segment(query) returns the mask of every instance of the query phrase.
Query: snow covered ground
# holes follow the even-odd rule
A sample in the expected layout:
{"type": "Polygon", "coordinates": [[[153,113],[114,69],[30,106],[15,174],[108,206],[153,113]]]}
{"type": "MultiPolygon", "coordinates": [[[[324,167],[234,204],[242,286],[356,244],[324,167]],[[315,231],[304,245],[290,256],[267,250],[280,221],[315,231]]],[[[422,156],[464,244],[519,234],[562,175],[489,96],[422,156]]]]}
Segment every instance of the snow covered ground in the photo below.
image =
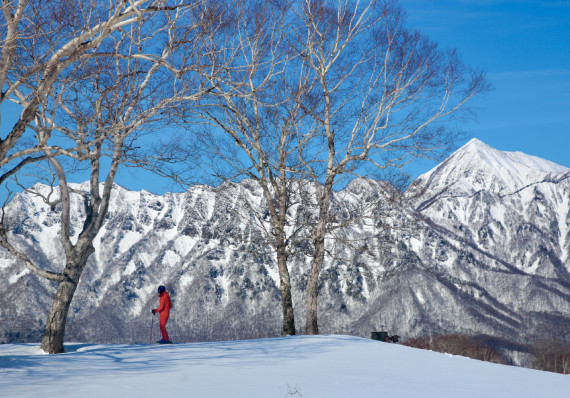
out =
{"type": "Polygon", "coordinates": [[[229,397],[233,398],[338,397],[362,398],[369,397],[457,397],[466,398],[517,397],[570,397],[570,376],[500,365],[349,336],[296,336],[280,338],[239,341],[158,345],[114,345],[68,344],[66,355],[44,355],[37,344],[16,344],[0,345],[0,396],[11,397],[229,397]]]}

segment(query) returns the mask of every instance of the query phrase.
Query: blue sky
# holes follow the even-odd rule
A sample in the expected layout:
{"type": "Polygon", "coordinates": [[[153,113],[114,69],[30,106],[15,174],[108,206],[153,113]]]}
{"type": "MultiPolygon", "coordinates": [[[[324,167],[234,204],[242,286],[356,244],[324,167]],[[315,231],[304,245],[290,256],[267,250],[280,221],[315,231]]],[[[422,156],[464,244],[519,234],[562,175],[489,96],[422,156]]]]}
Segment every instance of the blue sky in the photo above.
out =
{"type": "MultiPolygon", "coordinates": [[[[407,13],[409,26],[424,32],[443,47],[457,48],[466,63],[485,70],[494,90],[476,103],[479,109],[477,121],[466,126],[471,138],[475,137],[500,150],[521,152],[547,159],[570,168],[570,1],[543,0],[537,1],[493,0],[400,0],[407,13]]],[[[458,142],[459,147],[470,138],[458,142]]],[[[422,167],[432,167],[426,163],[422,167]]]]}
{"type": "MultiPolygon", "coordinates": [[[[544,0],[399,0],[408,15],[408,25],[425,33],[443,48],[456,48],[468,65],[486,70],[488,78],[495,90],[476,101],[478,120],[465,125],[468,136],[457,143],[457,148],[474,137],[498,149],[508,151],[519,151],[546,159],[570,168],[570,1],[544,0]]],[[[182,190],[169,180],[159,178],[149,173],[122,168],[115,182],[129,189],[136,190],[145,189],[155,193],[182,190]]],[[[437,163],[424,161],[415,163],[409,171],[414,177],[431,169],[437,163]]],[[[10,115],[3,112],[2,127],[13,125],[6,121],[10,115]]],[[[0,192],[0,199],[4,199],[4,192],[0,192]]]]}
{"type": "MultiPolygon", "coordinates": [[[[477,138],[495,148],[506,151],[519,151],[546,159],[570,168],[570,1],[542,0],[537,1],[497,0],[399,0],[408,15],[408,25],[425,33],[443,48],[456,48],[467,65],[485,70],[494,90],[474,103],[478,116],[477,121],[468,123],[464,127],[468,135],[457,143],[458,148],[472,138],[477,138]]],[[[181,189],[165,179],[159,180],[151,176],[123,172],[116,181],[120,184],[131,189],[146,189],[156,193],[181,189]]],[[[407,171],[415,177],[433,168],[438,162],[418,161],[407,171]]]]}

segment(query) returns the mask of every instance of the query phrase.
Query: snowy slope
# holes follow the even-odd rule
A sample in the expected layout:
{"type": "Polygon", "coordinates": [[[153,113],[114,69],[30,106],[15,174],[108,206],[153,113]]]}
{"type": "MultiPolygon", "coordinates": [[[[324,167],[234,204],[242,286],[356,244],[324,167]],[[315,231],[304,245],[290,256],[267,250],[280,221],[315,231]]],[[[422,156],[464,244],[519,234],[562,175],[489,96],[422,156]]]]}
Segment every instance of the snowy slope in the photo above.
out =
{"type": "Polygon", "coordinates": [[[3,396],[18,397],[151,397],[282,398],[286,397],[323,398],[378,398],[414,398],[472,398],[539,397],[558,398],[567,397],[570,390],[570,376],[494,364],[391,344],[347,336],[304,336],[269,339],[207,343],[196,343],[167,346],[147,345],[103,345],[71,344],[67,346],[70,353],[52,356],[39,354],[38,345],[0,345],[0,390],[3,396]]]}

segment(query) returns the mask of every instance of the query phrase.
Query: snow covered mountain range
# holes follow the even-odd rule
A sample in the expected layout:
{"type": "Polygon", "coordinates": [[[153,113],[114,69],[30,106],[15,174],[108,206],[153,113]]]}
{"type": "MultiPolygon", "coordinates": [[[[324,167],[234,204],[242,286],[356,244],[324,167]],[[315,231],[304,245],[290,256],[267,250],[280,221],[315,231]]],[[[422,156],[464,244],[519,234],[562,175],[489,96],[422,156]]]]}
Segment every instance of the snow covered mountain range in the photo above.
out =
{"type": "MultiPolygon", "coordinates": [[[[328,259],[321,276],[319,326],[321,333],[338,333],[369,337],[371,331],[386,330],[403,338],[431,334],[464,333],[489,336],[500,348],[509,348],[512,361],[522,363],[525,355],[516,355],[519,345],[545,339],[561,339],[570,343],[570,169],[523,153],[500,152],[474,138],[431,171],[419,177],[406,194],[407,209],[390,209],[374,229],[361,223],[351,226],[351,234],[367,237],[349,245],[336,241],[335,251],[344,255],[328,259]]],[[[225,184],[219,187],[194,186],[184,193],[155,195],[145,191],[135,192],[116,187],[106,224],[96,240],[96,253],[91,256],[71,306],[66,340],[108,343],[148,342],[152,310],[157,305],[156,286],[166,284],[174,303],[168,332],[175,341],[237,339],[280,335],[281,319],[276,260],[261,239],[259,227],[247,218],[248,210],[238,198],[245,196],[263,206],[261,191],[247,180],[240,184],[225,184]]],[[[0,342],[39,341],[55,289],[53,284],[33,275],[5,251],[0,252],[0,342]]],[[[11,202],[6,212],[12,237],[39,264],[53,269],[62,264],[63,256],[59,238],[59,208],[52,209],[37,197],[21,192],[11,202]]],[[[310,259],[301,255],[293,256],[292,275],[296,323],[300,333],[305,320],[305,287],[310,259]]],[[[377,199],[379,186],[359,179],[337,194],[337,203],[377,199]]],[[[79,201],[75,205],[75,221],[79,227],[83,216],[79,201]]]]}

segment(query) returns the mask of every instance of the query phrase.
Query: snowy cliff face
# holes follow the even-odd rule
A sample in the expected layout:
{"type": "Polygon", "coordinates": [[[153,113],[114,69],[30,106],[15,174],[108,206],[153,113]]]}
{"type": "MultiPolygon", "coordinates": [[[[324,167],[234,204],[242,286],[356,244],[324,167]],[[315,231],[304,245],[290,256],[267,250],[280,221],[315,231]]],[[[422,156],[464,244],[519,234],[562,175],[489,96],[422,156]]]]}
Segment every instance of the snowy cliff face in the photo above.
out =
{"type": "MultiPolygon", "coordinates": [[[[322,333],[348,333],[369,337],[371,331],[384,330],[406,337],[438,333],[487,334],[498,339],[526,343],[541,338],[561,338],[570,341],[570,170],[526,154],[500,152],[474,139],[433,170],[420,177],[407,194],[408,208],[389,208],[380,185],[357,180],[336,195],[335,207],[354,210],[357,204],[370,203],[378,219],[360,222],[343,231],[352,242],[329,240],[330,256],[321,276],[319,325],[322,333]]],[[[148,342],[152,310],[157,305],[156,286],[166,284],[174,303],[169,329],[175,341],[247,338],[280,334],[281,322],[277,266],[249,207],[264,208],[264,200],[258,187],[248,180],[240,184],[225,184],[221,187],[195,186],[184,193],[158,196],[144,191],[134,193],[117,186],[113,194],[113,203],[71,307],[67,339],[100,342],[148,342]]],[[[0,339],[6,341],[39,340],[55,286],[34,276],[5,252],[0,250],[0,339]]],[[[55,270],[60,268],[64,259],[58,238],[59,208],[52,209],[36,197],[21,193],[11,203],[8,211],[11,234],[39,265],[55,270]]],[[[302,331],[305,319],[305,288],[310,260],[300,242],[290,257],[297,327],[302,331]]],[[[74,215],[78,229],[84,216],[77,201],[74,215]]]]}

